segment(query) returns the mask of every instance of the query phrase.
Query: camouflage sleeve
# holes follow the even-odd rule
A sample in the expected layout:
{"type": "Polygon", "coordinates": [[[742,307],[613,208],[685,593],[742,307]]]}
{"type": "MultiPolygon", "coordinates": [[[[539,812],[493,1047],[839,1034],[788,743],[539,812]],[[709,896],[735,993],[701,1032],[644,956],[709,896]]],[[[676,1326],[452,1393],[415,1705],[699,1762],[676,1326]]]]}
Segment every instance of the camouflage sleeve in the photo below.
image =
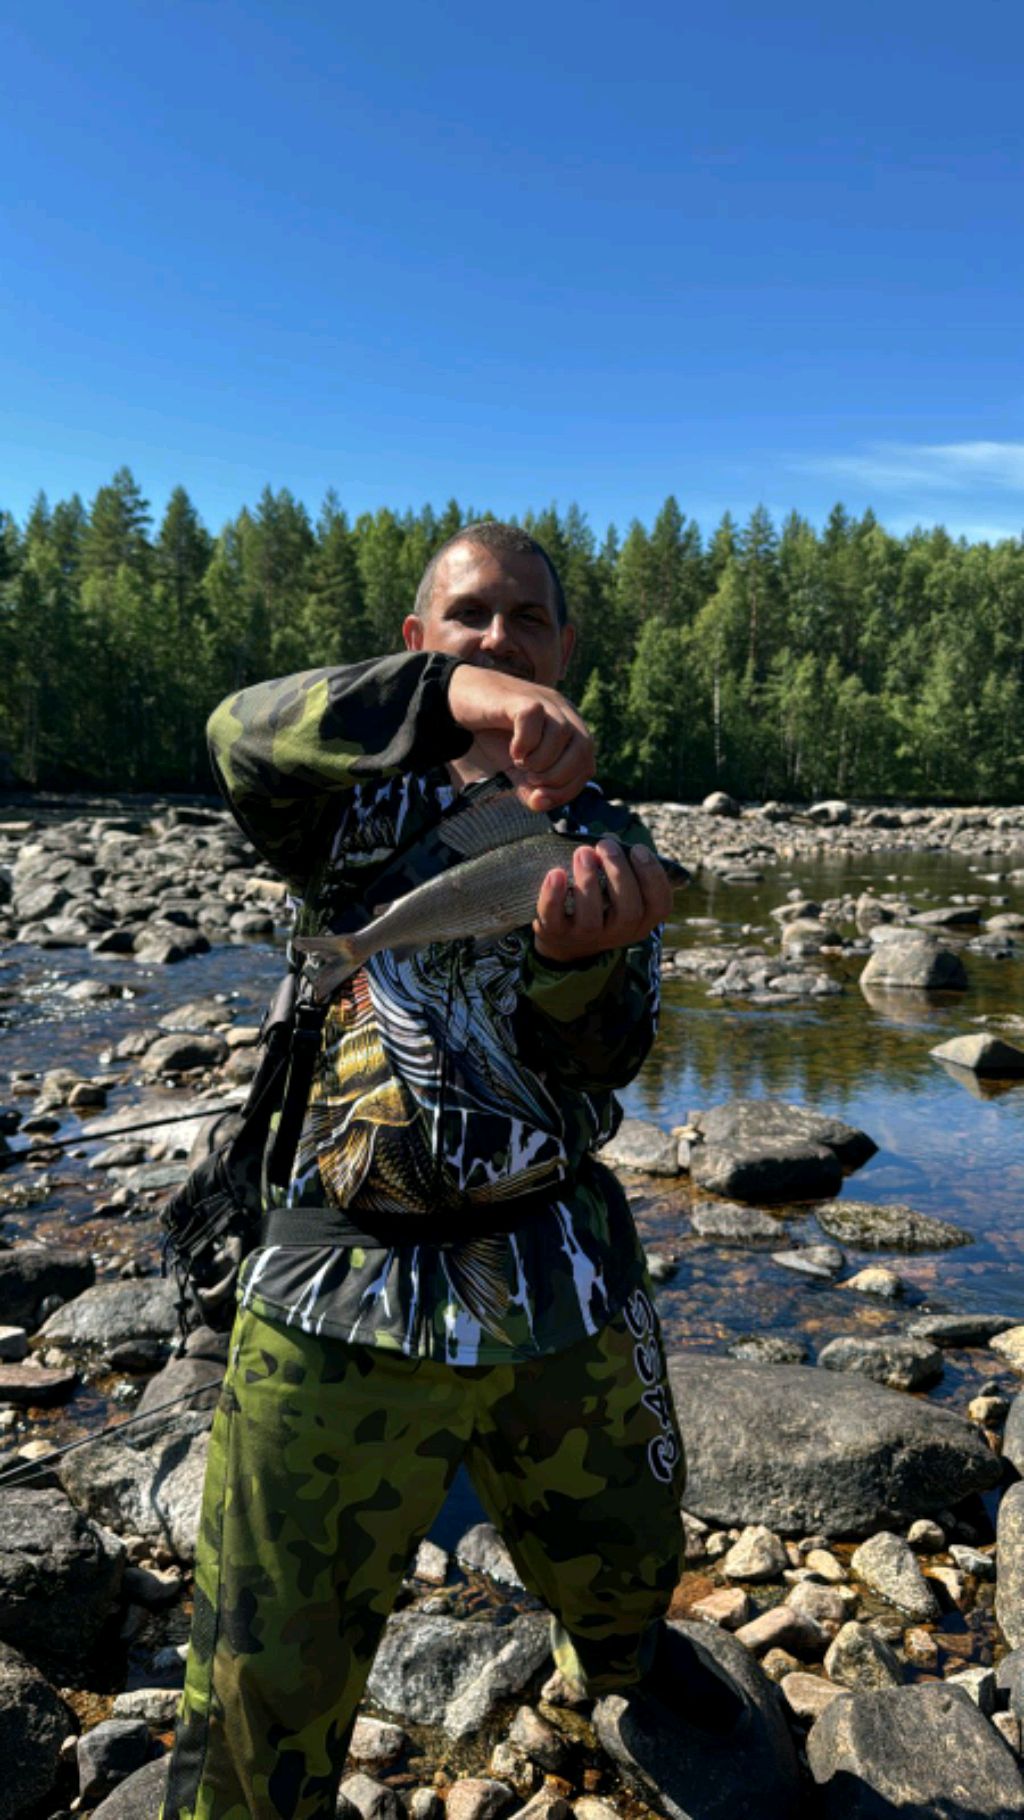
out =
{"type": "Polygon", "coordinates": [[[466,752],[472,738],[452,720],[447,703],[448,682],[456,660],[437,653],[403,653],[346,667],[320,668],[252,686],[222,701],[207,723],[215,779],[239,824],[260,854],[301,891],[316,867],[324,843],[337,820],[340,794],[371,778],[424,770],[466,752]]]}
{"type": "Polygon", "coordinates": [[[534,1059],[547,1075],[555,1074],[565,1086],[587,1093],[620,1089],[635,1077],[653,1042],[657,1025],[660,977],[660,939],[656,935],[633,947],[609,951],[583,963],[563,965],[545,960],[531,948],[524,962],[519,1032],[525,1059],[534,1059]]]}

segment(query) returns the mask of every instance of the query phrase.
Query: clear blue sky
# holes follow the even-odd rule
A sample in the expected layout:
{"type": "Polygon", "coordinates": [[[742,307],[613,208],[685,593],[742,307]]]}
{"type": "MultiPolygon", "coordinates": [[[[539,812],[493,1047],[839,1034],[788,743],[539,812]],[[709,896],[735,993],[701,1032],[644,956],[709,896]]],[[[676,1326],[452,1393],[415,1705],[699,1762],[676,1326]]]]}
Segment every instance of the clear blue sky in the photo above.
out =
{"type": "Polygon", "coordinates": [[[1024,526],[1024,10],[1012,0],[869,0],[837,9],[820,0],[721,0],[713,7],[583,0],[344,6],[295,0],[131,0],[8,0],[0,27],[0,504],[22,518],[35,491],[91,493],[127,462],[158,511],[181,481],[214,530],[269,481],[316,507],[331,484],[351,511],[448,499],[508,513],[576,498],[597,528],[652,517],[668,491],[709,530],[723,510],[799,508],[818,522],[838,497],[856,511],[871,503],[894,531],[937,520],[968,536],[1019,534],[1024,526]]]}

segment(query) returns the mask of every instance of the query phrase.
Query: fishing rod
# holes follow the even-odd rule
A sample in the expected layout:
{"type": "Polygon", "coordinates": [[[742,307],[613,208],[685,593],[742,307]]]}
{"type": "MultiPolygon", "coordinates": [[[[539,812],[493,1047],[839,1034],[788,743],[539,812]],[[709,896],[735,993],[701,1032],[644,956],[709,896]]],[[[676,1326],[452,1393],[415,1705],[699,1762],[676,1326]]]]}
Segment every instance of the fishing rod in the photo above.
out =
{"type": "Polygon", "coordinates": [[[8,1149],[0,1154],[0,1169],[11,1165],[39,1150],[65,1149],[84,1143],[139,1134],[162,1126],[241,1111],[244,1101],[240,1100],[225,1106],[208,1108],[204,1107],[148,1120],[140,1124],[109,1129],[101,1132],[80,1132],[67,1137],[50,1139],[40,1134],[38,1140],[18,1149],[8,1149]]]}
{"type": "Polygon", "coordinates": [[[149,1410],[141,1411],[121,1421],[111,1422],[95,1433],[77,1439],[52,1450],[44,1457],[37,1460],[17,1462],[7,1466],[0,1466],[0,1490],[22,1485],[51,1471],[55,1462],[71,1452],[119,1434],[134,1424],[145,1421],[179,1407],[195,1397],[219,1389],[218,1381],[193,1387],[194,1388],[149,1410]]]}

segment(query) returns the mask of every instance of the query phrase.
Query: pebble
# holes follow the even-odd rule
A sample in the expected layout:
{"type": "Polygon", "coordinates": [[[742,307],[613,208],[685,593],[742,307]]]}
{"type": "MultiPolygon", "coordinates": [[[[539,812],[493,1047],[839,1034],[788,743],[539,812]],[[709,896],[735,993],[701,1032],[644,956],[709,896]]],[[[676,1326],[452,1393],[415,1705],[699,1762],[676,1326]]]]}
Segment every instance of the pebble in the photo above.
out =
{"type": "Polygon", "coordinates": [[[1021,1720],[1015,1715],[1008,1712],[997,1712],[992,1715],[992,1723],[1014,1754],[1020,1757],[1022,1746],[1021,1720]]]}
{"type": "Polygon", "coordinates": [[[496,1820],[516,1805],[518,1798],[514,1790],[505,1782],[481,1777],[459,1779],[448,1790],[445,1806],[447,1820],[496,1820]]]}
{"type": "Polygon", "coordinates": [[[833,1278],[845,1265],[845,1256],[836,1245],[819,1244],[772,1254],[772,1261],[784,1268],[822,1279],[833,1278]]]}
{"type": "Polygon", "coordinates": [[[995,1710],[996,1698],[996,1683],[994,1671],[991,1667],[976,1665],[946,1677],[946,1684],[961,1687],[985,1715],[990,1717],[995,1710]]]}
{"type": "Polygon", "coordinates": [[[843,1690],[821,1677],[797,1670],[785,1676],[781,1682],[781,1691],[790,1709],[797,1718],[812,1723],[833,1701],[843,1690]]]}
{"type": "Polygon", "coordinates": [[[950,1603],[961,1609],[968,1603],[964,1576],[957,1569],[937,1563],[930,1568],[929,1578],[939,1584],[943,1589],[950,1603]]]}
{"type": "Polygon", "coordinates": [[[788,1675],[800,1668],[799,1659],[783,1648],[776,1647],[771,1649],[761,1658],[760,1667],[769,1680],[779,1683],[788,1675]]]}
{"type": "Polygon", "coordinates": [[[727,1578],[755,1582],[778,1579],[789,1562],[785,1548],[780,1538],[764,1525],[748,1525],[720,1562],[720,1570],[727,1578]]]}
{"type": "Polygon", "coordinates": [[[557,1775],[563,1774],[571,1759],[572,1751],[566,1740],[529,1705],[521,1705],[507,1734],[508,1742],[521,1750],[544,1769],[557,1775]]]}
{"type": "Polygon", "coordinates": [[[849,1600],[843,1595],[846,1590],[812,1581],[806,1581],[796,1586],[787,1594],[785,1604],[813,1619],[824,1632],[834,1635],[849,1616],[848,1606],[849,1600]]]}
{"type": "Polygon", "coordinates": [[[430,1540],[424,1540],[419,1544],[413,1568],[414,1577],[428,1584],[443,1586],[447,1578],[449,1563],[449,1557],[446,1551],[430,1540]]]}
{"type": "Polygon", "coordinates": [[[808,1551],[805,1557],[805,1565],[815,1576],[829,1584],[842,1584],[849,1580],[849,1575],[845,1567],[833,1553],[825,1548],[816,1547],[808,1551]]]}
{"type": "Polygon", "coordinates": [[[357,1719],[353,1731],[350,1746],[350,1756],[361,1764],[371,1765],[374,1769],[383,1770],[393,1767],[399,1760],[408,1744],[408,1739],[401,1727],[360,1714],[357,1719]]]}
{"type": "Polygon", "coordinates": [[[836,1286],[864,1294],[895,1300],[901,1298],[904,1293],[903,1279],[895,1272],[883,1266],[873,1265],[865,1268],[836,1286]]]}
{"type": "Polygon", "coordinates": [[[826,1674],[832,1682],[846,1688],[881,1688],[900,1686],[903,1681],[903,1671],[900,1662],[889,1645],[865,1624],[850,1620],[842,1627],[825,1656],[824,1663],[826,1674]]]}
{"type": "Polygon", "coordinates": [[[908,1530],[907,1539],[911,1547],[919,1552],[927,1554],[942,1552],[946,1547],[946,1534],[942,1526],[930,1519],[915,1520],[908,1530]]]}
{"type": "Polygon", "coordinates": [[[929,1631],[920,1627],[912,1627],[905,1632],[903,1641],[904,1651],[908,1661],[918,1667],[929,1670],[937,1669],[939,1658],[939,1649],[934,1635],[929,1631]]]}
{"type": "Polygon", "coordinates": [[[702,1621],[715,1624],[724,1629],[734,1631],[748,1622],[752,1608],[749,1596],[739,1587],[717,1589],[694,1603],[690,1615],[702,1621]]]}
{"type": "Polygon", "coordinates": [[[950,1547],[949,1552],[956,1567],[965,1574],[972,1574],[980,1579],[994,1581],[996,1576],[996,1562],[993,1554],[962,1544],[953,1543],[950,1547]]]}
{"type": "Polygon", "coordinates": [[[879,1531],[854,1551],[851,1562],[853,1572],[883,1597],[912,1618],[928,1620],[938,1617],[938,1607],[934,1593],[926,1582],[910,1545],[904,1538],[888,1531],[879,1531]]]}
{"type": "Polygon", "coordinates": [[[813,1616],[797,1607],[784,1603],[770,1608],[745,1624],[736,1631],[736,1639],[757,1656],[767,1650],[778,1649],[788,1651],[800,1657],[813,1657],[823,1655],[828,1644],[828,1634],[813,1616]]]}

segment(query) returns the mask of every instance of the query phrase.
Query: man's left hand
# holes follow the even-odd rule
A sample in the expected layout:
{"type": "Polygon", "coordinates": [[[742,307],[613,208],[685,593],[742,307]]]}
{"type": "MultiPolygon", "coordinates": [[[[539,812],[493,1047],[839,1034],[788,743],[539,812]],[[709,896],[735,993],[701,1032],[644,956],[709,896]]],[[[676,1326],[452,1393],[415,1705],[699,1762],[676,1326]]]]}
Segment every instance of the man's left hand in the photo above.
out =
{"type": "Polygon", "coordinates": [[[541,958],[561,962],[577,960],[642,941],[671,912],[672,890],[664,870],[649,849],[636,845],[627,850],[615,839],[602,839],[593,847],[579,847],[573,855],[571,879],[567,869],[557,868],[547,874],[540,892],[533,928],[536,950],[541,958]],[[566,902],[571,881],[572,893],[567,911],[566,902]]]}

